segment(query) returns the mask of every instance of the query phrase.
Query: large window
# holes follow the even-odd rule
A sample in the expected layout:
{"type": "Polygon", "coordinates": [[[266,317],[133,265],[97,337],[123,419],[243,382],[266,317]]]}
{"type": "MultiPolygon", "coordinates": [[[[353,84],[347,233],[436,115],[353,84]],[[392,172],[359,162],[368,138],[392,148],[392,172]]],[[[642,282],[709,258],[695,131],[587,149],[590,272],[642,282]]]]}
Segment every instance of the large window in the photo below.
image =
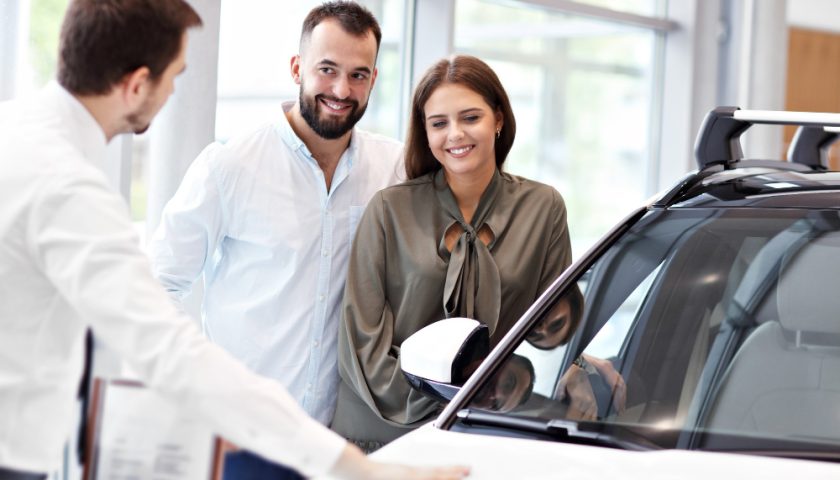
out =
{"type": "MultiPolygon", "coordinates": [[[[506,166],[509,172],[550,184],[559,190],[566,200],[575,254],[579,254],[618,220],[653,193],[655,186],[650,183],[657,142],[651,133],[656,125],[658,46],[663,39],[656,31],[607,20],[594,19],[533,6],[488,0],[457,0],[455,16],[455,51],[481,57],[495,69],[510,95],[517,121],[517,138],[506,166]]],[[[658,3],[654,0],[593,0],[588,3],[645,14],[656,13],[658,3]]]]}
{"type": "Polygon", "coordinates": [[[0,82],[2,86],[0,100],[30,93],[42,87],[56,74],[58,42],[61,20],[69,0],[16,0],[12,1],[0,0],[0,25],[4,30],[0,35],[0,53],[4,58],[0,58],[0,82]]]}
{"type": "Polygon", "coordinates": [[[664,2],[656,0],[575,0],[579,3],[587,4],[612,9],[618,11],[641,15],[650,16],[661,15],[664,2]]]}
{"type": "MultiPolygon", "coordinates": [[[[446,38],[450,22],[419,20],[416,11],[431,4],[421,0],[360,0],[378,17],[384,33],[378,61],[379,74],[367,113],[359,124],[366,129],[402,139],[406,113],[403,108],[411,92],[404,91],[406,66],[419,60],[406,57],[408,45],[418,52],[433,50],[435,59],[453,52],[474,54],[486,60],[498,72],[511,97],[520,128],[506,168],[512,172],[555,186],[566,199],[575,254],[579,254],[623,215],[658,189],[663,57],[665,30],[645,25],[644,19],[662,19],[666,0],[584,0],[556,3],[546,0],[437,0],[435,8],[451,5],[452,42],[439,50],[426,44],[404,45],[404,29],[413,18],[418,30],[446,38]]],[[[225,0],[221,5],[215,138],[221,141],[260,124],[277,120],[283,100],[294,100],[299,93],[289,74],[289,60],[297,52],[301,23],[307,12],[321,1],[225,0]]],[[[13,63],[26,66],[16,73],[18,92],[40,86],[54,74],[58,29],[67,0],[17,0],[12,3],[25,10],[26,33],[25,54],[13,63]]],[[[133,139],[131,201],[134,219],[146,218],[149,139],[142,136],[133,139]]],[[[415,65],[414,70],[421,71],[429,65],[415,65]]]]}

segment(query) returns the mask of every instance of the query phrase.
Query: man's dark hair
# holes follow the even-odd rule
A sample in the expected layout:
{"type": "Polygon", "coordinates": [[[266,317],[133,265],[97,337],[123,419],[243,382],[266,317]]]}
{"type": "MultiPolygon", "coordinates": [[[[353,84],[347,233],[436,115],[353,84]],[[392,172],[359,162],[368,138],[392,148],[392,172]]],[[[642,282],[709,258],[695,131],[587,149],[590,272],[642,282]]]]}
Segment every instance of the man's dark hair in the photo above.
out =
{"type": "Polygon", "coordinates": [[[58,82],[73,94],[88,95],[107,94],[125,75],[145,66],[149,69],[151,81],[157,80],[180,52],[183,34],[188,28],[201,26],[202,22],[195,10],[184,0],[72,0],[67,10],[61,30],[58,72],[58,82]]]}
{"type": "Polygon", "coordinates": [[[381,41],[381,29],[374,15],[365,7],[351,1],[334,1],[326,2],[319,6],[312,9],[304,20],[300,40],[301,50],[316,26],[327,19],[335,19],[347,33],[360,37],[364,36],[370,31],[375,38],[378,52],[381,41]]]}

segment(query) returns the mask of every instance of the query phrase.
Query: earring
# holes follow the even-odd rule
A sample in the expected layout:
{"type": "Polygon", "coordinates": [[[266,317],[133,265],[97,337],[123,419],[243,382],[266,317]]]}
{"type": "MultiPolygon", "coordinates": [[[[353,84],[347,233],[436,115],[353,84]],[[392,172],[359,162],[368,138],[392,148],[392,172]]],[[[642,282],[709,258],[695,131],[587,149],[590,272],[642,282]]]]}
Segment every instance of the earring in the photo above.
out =
{"type": "Polygon", "coordinates": [[[498,128],[496,131],[496,138],[499,139],[500,137],[501,132],[501,128],[498,128]]]}

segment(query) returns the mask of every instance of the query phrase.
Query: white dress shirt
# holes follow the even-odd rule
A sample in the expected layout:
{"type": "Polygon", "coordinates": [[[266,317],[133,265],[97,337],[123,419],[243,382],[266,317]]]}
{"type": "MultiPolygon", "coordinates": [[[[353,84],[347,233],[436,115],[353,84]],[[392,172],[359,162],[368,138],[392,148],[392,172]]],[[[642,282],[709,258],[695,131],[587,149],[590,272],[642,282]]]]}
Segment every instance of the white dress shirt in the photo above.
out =
{"type": "Polygon", "coordinates": [[[280,385],[255,375],[215,345],[207,341],[194,323],[176,308],[150,272],[149,262],[140,250],[125,203],[109,187],[101,168],[106,144],[104,132],[82,104],[55,83],[31,101],[0,106],[0,359],[0,467],[49,473],[60,466],[63,446],[70,433],[83,361],[84,330],[90,326],[97,338],[119,353],[148,385],[201,415],[219,433],[242,446],[310,475],[324,473],[334,464],[346,442],[308,417],[280,385]]]}
{"type": "MultiPolygon", "coordinates": [[[[362,212],[373,194],[404,177],[401,142],[354,128],[348,148],[340,158],[329,191],[319,165],[282,113],[277,121],[223,144],[211,144],[193,162],[176,194],[164,209],[161,222],[148,247],[156,278],[178,299],[189,293],[194,283],[204,274],[202,317],[205,334],[257,373],[280,381],[312,417],[326,424],[332,420],[337,392],[337,332],[351,241],[362,212]]],[[[288,101],[283,107],[286,112],[293,104],[288,101]]]]}

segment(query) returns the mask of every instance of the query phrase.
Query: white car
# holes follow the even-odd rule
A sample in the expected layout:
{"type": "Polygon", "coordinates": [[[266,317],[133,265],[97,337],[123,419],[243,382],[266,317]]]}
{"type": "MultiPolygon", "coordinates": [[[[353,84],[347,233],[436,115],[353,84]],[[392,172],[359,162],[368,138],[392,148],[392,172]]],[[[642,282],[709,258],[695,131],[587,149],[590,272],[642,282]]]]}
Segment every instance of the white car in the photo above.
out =
{"type": "Polygon", "coordinates": [[[838,135],[816,124],[840,125],[840,116],[750,111],[721,107],[708,116],[697,144],[699,170],[622,222],[559,278],[526,313],[473,374],[475,357],[487,346],[487,328],[472,320],[450,319],[433,324],[408,339],[401,348],[401,366],[414,387],[449,404],[437,420],[398,439],[374,454],[375,459],[424,465],[461,464],[472,466],[472,478],[673,479],[715,478],[840,479],[840,173],[825,171],[826,148],[838,135]],[[738,138],[752,123],[791,123],[804,125],[790,153],[793,162],[742,160],[738,138]]]}

